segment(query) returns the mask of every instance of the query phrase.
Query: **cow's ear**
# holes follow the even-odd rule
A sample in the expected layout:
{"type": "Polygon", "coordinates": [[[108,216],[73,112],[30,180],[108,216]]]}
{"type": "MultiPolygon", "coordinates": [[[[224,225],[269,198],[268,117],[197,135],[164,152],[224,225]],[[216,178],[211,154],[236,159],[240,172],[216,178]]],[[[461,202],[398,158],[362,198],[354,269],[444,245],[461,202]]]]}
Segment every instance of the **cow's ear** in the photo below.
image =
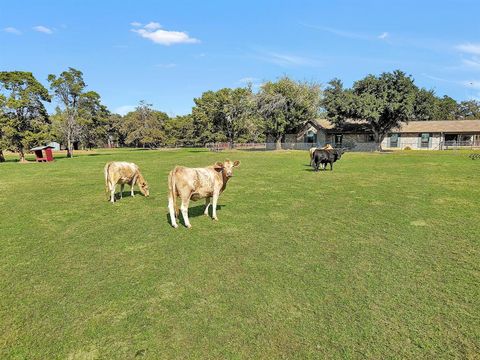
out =
{"type": "Polygon", "coordinates": [[[240,161],[239,160],[235,160],[237,161],[234,161],[233,165],[234,167],[238,167],[240,165],[240,161]]]}
{"type": "Polygon", "coordinates": [[[215,170],[219,170],[218,171],[222,170],[224,166],[222,162],[216,162],[214,165],[215,170]]]}

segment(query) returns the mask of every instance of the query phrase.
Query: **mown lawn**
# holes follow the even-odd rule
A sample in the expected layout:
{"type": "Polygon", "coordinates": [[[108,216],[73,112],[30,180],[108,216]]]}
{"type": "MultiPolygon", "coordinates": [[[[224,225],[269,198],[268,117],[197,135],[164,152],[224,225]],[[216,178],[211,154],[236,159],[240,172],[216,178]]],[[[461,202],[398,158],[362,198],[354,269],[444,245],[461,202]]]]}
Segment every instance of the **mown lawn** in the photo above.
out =
{"type": "Polygon", "coordinates": [[[102,150],[48,164],[0,163],[0,358],[29,359],[77,358],[125,359],[140,358],[374,358],[479,358],[480,346],[480,160],[470,160],[465,152],[403,152],[392,154],[346,153],[331,172],[310,172],[307,152],[248,152],[212,153],[201,150],[158,151],[128,150],[102,150]],[[174,165],[204,166],[226,157],[243,162],[220,199],[219,223],[203,216],[203,201],[190,204],[191,229],[170,227],[167,216],[167,174],[174,165]],[[150,185],[151,197],[128,197],[112,205],[104,194],[103,165],[110,160],[136,161],[150,185]]]}

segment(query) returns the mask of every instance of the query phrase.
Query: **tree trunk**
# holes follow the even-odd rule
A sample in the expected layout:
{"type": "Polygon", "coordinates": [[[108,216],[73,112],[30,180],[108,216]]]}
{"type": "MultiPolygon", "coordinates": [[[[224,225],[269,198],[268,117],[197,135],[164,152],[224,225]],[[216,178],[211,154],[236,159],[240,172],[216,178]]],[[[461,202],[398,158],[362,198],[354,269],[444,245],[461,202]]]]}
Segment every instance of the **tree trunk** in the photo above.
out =
{"type": "Polygon", "coordinates": [[[22,148],[21,150],[20,148],[19,153],[19,159],[20,163],[25,163],[27,162],[25,158],[25,154],[22,148]]]}
{"type": "Polygon", "coordinates": [[[275,142],[275,150],[280,150],[282,149],[281,142],[281,137],[278,137],[275,142]]]}
{"type": "Polygon", "coordinates": [[[0,163],[3,162],[5,162],[5,158],[3,152],[3,150],[0,150],[0,163]]]}
{"type": "Polygon", "coordinates": [[[71,141],[69,137],[67,140],[67,158],[72,158],[73,156],[72,142],[71,141]]]}
{"type": "Polygon", "coordinates": [[[383,151],[382,146],[381,144],[385,136],[383,134],[383,137],[380,133],[374,132],[374,137],[376,144],[376,151],[380,151],[379,152],[383,151]]]}

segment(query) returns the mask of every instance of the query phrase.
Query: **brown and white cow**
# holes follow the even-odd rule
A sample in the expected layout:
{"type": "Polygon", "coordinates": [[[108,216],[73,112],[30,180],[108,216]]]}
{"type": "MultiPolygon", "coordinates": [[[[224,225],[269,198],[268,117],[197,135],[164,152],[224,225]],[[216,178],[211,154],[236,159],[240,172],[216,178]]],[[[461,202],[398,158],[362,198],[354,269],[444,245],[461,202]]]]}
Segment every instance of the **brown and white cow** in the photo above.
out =
{"type": "Polygon", "coordinates": [[[240,163],[238,160],[233,162],[229,160],[222,162],[218,162],[211,166],[203,168],[189,168],[181,166],[177,166],[169,173],[168,180],[169,193],[168,198],[168,207],[173,228],[178,228],[176,217],[178,216],[178,209],[176,201],[177,195],[181,200],[181,210],[184,221],[186,227],[191,228],[188,216],[188,208],[190,200],[196,201],[203,198],[207,199],[204,213],[207,217],[210,204],[212,204],[212,218],[218,221],[216,210],[219,195],[225,190],[228,181],[233,175],[233,168],[238,167],[240,163]]]}
{"type": "Polygon", "coordinates": [[[131,188],[131,196],[134,196],[133,186],[137,184],[142,194],[149,197],[149,190],[148,185],[141,173],[138,166],[136,164],[127,162],[108,162],[105,166],[104,171],[106,188],[106,192],[110,194],[109,198],[112,203],[114,202],[114,197],[116,185],[120,183],[121,187],[120,198],[122,198],[124,186],[125,184],[129,184],[131,188]]]}

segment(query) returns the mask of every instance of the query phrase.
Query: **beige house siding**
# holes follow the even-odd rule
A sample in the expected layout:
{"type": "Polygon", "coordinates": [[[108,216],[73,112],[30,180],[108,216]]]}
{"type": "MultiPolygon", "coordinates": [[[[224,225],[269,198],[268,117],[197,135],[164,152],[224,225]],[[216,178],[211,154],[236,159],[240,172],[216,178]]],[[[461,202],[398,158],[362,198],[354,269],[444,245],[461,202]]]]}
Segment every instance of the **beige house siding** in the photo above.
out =
{"type": "Polygon", "coordinates": [[[385,137],[385,138],[382,142],[382,149],[401,150],[407,148],[407,147],[413,150],[440,150],[441,144],[443,138],[440,133],[430,133],[430,139],[428,147],[422,147],[421,144],[420,133],[401,133],[398,139],[398,144],[395,148],[390,146],[390,136],[385,137]]]}

